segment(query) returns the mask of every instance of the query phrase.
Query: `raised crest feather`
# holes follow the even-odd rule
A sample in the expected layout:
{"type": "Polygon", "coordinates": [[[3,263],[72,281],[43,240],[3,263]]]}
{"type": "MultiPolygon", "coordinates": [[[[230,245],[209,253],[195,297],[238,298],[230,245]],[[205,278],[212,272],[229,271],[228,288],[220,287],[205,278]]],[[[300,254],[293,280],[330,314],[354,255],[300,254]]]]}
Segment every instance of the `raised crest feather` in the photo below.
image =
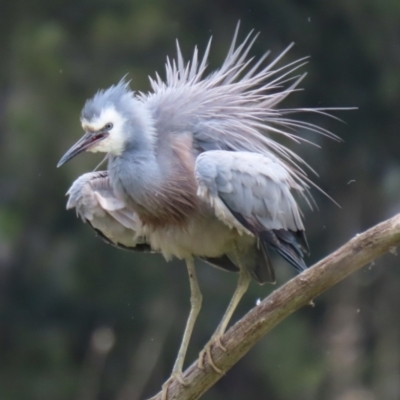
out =
{"type": "Polygon", "coordinates": [[[298,70],[308,62],[306,57],[278,66],[295,43],[292,43],[267,65],[263,64],[271,52],[264,53],[258,61],[247,57],[258,35],[251,31],[240,45],[236,44],[240,27],[238,23],[232,42],[222,66],[217,70],[207,75],[206,70],[211,44],[211,38],[199,63],[199,53],[196,46],[191,61],[185,62],[177,40],[177,60],[167,58],[166,67],[166,78],[164,82],[157,73],[156,78],[150,80],[152,92],[139,94],[139,98],[155,110],[160,119],[159,126],[174,125],[181,129],[193,132],[193,140],[200,150],[218,150],[243,151],[262,153],[272,152],[281,159],[294,179],[302,186],[304,195],[308,195],[309,188],[313,186],[320,190],[307,176],[306,170],[316,173],[304,160],[289,148],[275,140],[274,135],[282,136],[294,142],[315,144],[309,140],[296,134],[299,130],[309,131],[337,140],[341,140],[330,131],[317,125],[294,118],[292,114],[305,113],[315,113],[330,116],[330,111],[350,109],[348,108],[280,108],[281,102],[289,95],[299,90],[299,84],[306,77],[305,73],[297,74],[298,70]],[[165,113],[168,104],[173,104],[175,112],[165,113]],[[163,112],[166,116],[163,121],[163,112]]]}

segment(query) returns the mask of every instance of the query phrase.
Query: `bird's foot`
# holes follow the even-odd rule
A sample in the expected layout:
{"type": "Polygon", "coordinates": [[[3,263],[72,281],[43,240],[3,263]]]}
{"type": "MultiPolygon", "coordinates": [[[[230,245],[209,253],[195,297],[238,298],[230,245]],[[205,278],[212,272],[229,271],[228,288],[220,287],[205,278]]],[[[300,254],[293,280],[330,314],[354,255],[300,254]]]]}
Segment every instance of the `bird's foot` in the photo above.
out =
{"type": "Polygon", "coordinates": [[[162,386],[162,392],[161,399],[163,400],[167,400],[168,398],[168,392],[169,388],[173,381],[177,380],[182,386],[188,386],[189,384],[183,379],[182,372],[174,372],[176,373],[172,373],[172,374],[168,379],[162,386]]]}
{"type": "Polygon", "coordinates": [[[199,356],[198,367],[202,370],[204,369],[204,365],[205,357],[207,357],[209,365],[218,373],[221,374],[223,371],[218,367],[216,365],[212,357],[211,352],[211,348],[213,344],[216,344],[221,350],[225,352],[227,351],[225,346],[223,345],[222,340],[222,336],[221,334],[217,334],[211,338],[209,342],[205,345],[204,349],[200,352],[199,356]]]}

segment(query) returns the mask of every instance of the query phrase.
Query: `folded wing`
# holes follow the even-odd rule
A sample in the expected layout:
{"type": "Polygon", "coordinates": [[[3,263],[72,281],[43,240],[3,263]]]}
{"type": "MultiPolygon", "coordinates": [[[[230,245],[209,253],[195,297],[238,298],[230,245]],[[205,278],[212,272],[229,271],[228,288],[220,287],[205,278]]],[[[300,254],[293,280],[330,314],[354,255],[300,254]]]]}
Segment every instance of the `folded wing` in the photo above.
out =
{"type": "Polygon", "coordinates": [[[116,197],[110,185],[107,171],[97,171],[99,172],[88,173],[81,176],[73,183],[67,194],[69,197],[67,204],[67,209],[75,208],[78,216],[85,222],[88,222],[93,229],[107,242],[117,247],[138,251],[151,251],[150,245],[146,241],[144,237],[140,235],[141,221],[135,212],[126,205],[124,201],[116,197]]]}
{"type": "Polygon", "coordinates": [[[231,228],[235,228],[242,234],[255,236],[265,254],[266,267],[271,271],[271,266],[268,255],[268,248],[273,248],[300,272],[306,268],[303,258],[304,254],[308,252],[308,247],[304,233],[304,228],[299,208],[291,191],[301,191],[303,187],[296,183],[285,164],[272,154],[268,155],[246,152],[233,152],[216,150],[202,153],[197,157],[195,172],[199,187],[198,195],[209,203],[214,209],[217,217],[231,228]]]}

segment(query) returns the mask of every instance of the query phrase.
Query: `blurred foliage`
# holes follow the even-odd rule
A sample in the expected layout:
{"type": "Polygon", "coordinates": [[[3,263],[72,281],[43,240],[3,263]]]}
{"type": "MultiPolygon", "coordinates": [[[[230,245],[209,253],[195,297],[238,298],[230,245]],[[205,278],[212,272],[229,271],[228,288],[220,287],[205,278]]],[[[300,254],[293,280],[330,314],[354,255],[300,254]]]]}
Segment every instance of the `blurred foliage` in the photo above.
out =
{"type": "MultiPolygon", "coordinates": [[[[65,212],[65,191],[79,174],[92,170],[100,159],[93,156],[79,157],[59,171],[54,166],[62,154],[81,134],[79,113],[85,99],[128,73],[132,88],[143,91],[149,90],[147,76],[162,72],[166,55],[174,56],[175,38],[179,38],[184,53],[189,57],[196,43],[202,50],[213,34],[210,68],[218,66],[227,50],[237,21],[242,20],[241,37],[253,28],[261,32],[252,52],[258,56],[270,48],[275,55],[293,41],[297,44],[286,57],[286,62],[310,55],[304,89],[287,100],[287,105],[305,107],[359,106],[359,111],[335,112],[346,124],[320,116],[306,117],[338,134],[344,142],[338,143],[303,132],[299,134],[316,141],[323,149],[303,145],[292,147],[321,174],[314,179],[341,207],[315,190],[319,210],[304,209],[308,236],[312,250],[310,265],[362,230],[400,211],[399,200],[400,52],[399,1],[233,0],[194,1],[172,0],[54,0],[3,0],[0,4],[0,160],[0,398],[6,400],[32,399],[135,400],[155,393],[171,370],[189,308],[189,287],[183,262],[166,263],[159,255],[135,255],[106,246],[70,212],[65,212]]],[[[210,400],[284,399],[396,400],[400,398],[400,278],[398,258],[390,254],[351,277],[316,300],[316,307],[303,309],[285,321],[258,344],[242,361],[203,397],[210,400]]],[[[233,291],[236,277],[199,264],[199,275],[204,294],[204,304],[186,360],[190,363],[215,329],[233,291]]],[[[253,306],[257,298],[265,297],[273,288],[253,285],[241,304],[235,318],[253,306]]],[[[293,275],[289,266],[277,259],[279,286],[293,275]]]]}

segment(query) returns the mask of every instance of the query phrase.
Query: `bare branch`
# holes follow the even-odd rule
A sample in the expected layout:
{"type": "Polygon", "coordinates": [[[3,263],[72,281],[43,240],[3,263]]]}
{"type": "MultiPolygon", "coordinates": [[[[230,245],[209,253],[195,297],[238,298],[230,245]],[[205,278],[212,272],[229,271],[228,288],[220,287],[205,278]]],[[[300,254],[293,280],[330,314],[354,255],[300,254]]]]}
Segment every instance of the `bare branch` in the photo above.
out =
{"type": "MultiPolygon", "coordinates": [[[[227,351],[222,351],[218,346],[214,345],[211,352],[214,362],[225,373],[255,345],[264,335],[299,308],[310,303],[314,298],[362,267],[388,251],[394,252],[395,248],[400,244],[400,213],[394,217],[377,225],[365,232],[357,235],[343,246],[275,291],[258,305],[248,312],[245,316],[226,332],[222,341],[227,351]]],[[[168,400],[196,400],[203,394],[217,381],[224,375],[216,373],[207,363],[204,370],[199,370],[196,360],[184,373],[183,377],[189,386],[183,386],[177,381],[172,382],[168,391],[168,400]]],[[[161,392],[151,399],[161,400],[161,392]]]]}

